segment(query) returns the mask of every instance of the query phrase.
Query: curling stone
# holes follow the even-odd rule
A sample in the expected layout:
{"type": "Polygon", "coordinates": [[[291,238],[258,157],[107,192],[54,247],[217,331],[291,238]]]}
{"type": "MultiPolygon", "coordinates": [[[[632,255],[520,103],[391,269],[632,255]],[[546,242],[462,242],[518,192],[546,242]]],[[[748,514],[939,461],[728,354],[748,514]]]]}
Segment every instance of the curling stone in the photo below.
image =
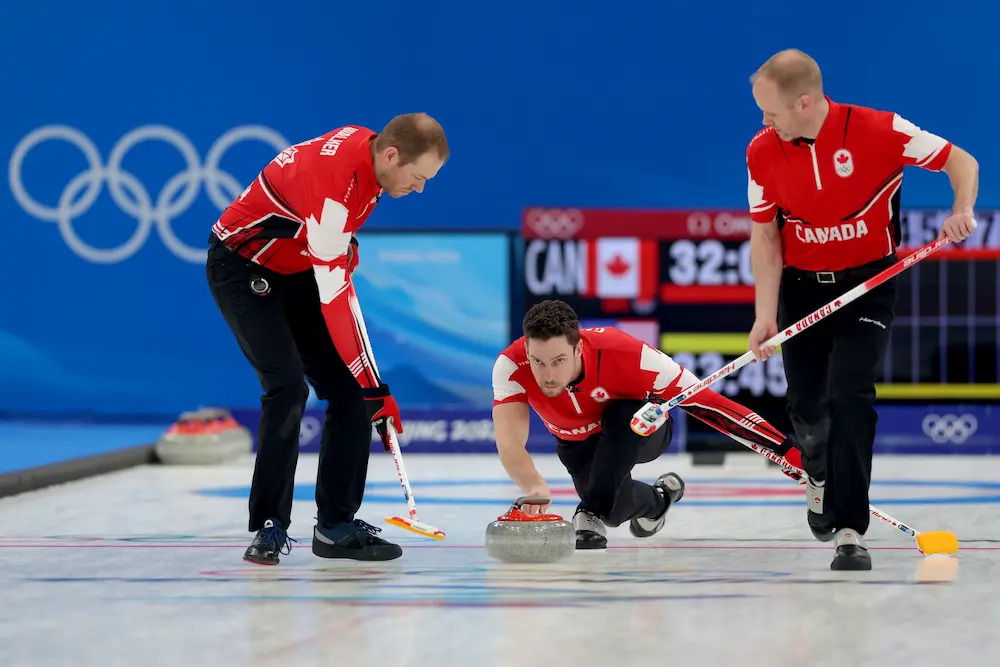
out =
{"type": "Polygon", "coordinates": [[[250,453],[252,448],[250,432],[234,420],[228,411],[215,408],[204,408],[199,410],[182,413],[177,422],[168,429],[158,440],[155,447],[156,456],[161,463],[176,465],[205,465],[220,464],[240,457],[250,453]]]}
{"type": "Polygon", "coordinates": [[[547,505],[551,499],[536,497],[519,497],[510,509],[487,527],[485,542],[486,551],[489,556],[506,563],[553,563],[574,554],[576,546],[576,536],[572,523],[565,521],[561,516],[553,514],[528,515],[521,510],[523,504],[547,505]]]}

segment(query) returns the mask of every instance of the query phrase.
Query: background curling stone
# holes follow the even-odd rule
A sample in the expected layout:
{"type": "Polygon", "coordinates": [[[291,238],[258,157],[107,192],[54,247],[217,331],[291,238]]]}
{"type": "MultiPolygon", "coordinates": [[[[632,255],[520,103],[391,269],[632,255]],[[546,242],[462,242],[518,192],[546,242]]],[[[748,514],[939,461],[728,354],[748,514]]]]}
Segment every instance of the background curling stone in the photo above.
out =
{"type": "Polygon", "coordinates": [[[509,511],[487,526],[485,546],[488,555],[505,563],[552,563],[563,559],[575,553],[576,537],[572,524],[564,520],[561,516],[552,514],[529,515],[520,510],[523,504],[547,505],[551,499],[536,497],[522,497],[517,499],[509,511]]]}
{"type": "Polygon", "coordinates": [[[236,422],[228,411],[218,408],[203,408],[198,410],[182,413],[179,419],[158,440],[155,446],[156,456],[160,463],[171,465],[216,465],[237,459],[252,452],[252,441],[249,430],[236,422]]]}

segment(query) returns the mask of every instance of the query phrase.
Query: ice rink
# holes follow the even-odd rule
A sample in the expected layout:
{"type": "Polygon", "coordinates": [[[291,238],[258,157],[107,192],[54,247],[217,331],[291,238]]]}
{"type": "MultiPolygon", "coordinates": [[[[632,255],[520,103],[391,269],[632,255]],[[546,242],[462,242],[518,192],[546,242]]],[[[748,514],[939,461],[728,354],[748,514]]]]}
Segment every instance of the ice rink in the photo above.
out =
{"type": "MultiPolygon", "coordinates": [[[[872,503],[918,530],[951,530],[961,539],[961,550],[956,557],[923,557],[911,538],[873,519],[868,535],[875,569],[862,573],[830,572],[831,547],[814,541],[806,529],[803,490],[754,454],[730,457],[724,467],[693,467],[685,455],[668,455],[635,470],[646,481],[673,469],[687,480],[686,497],[671,509],[664,531],[647,541],[631,537],[626,525],[612,530],[607,552],[582,552],[554,565],[504,565],[487,557],[482,547],[486,525],[505,511],[516,494],[495,456],[413,455],[405,457],[421,518],[448,532],[444,543],[423,539],[384,523],[383,517],[406,509],[389,455],[373,455],[366,501],[359,515],[405,547],[402,559],[386,563],[323,561],[310,553],[316,456],[300,457],[291,535],[299,541],[278,567],[252,566],[240,558],[252,536],[246,531],[246,502],[253,459],[223,467],[144,467],[0,500],[0,553],[4,602],[0,609],[0,666],[13,667],[140,665],[238,667],[337,665],[524,667],[751,665],[810,667],[860,665],[981,665],[1000,653],[996,629],[1000,614],[996,593],[1000,539],[996,510],[1000,495],[1000,460],[984,457],[876,458],[872,503]]],[[[535,457],[557,500],[553,511],[570,517],[577,498],[555,457],[535,457]]]]}

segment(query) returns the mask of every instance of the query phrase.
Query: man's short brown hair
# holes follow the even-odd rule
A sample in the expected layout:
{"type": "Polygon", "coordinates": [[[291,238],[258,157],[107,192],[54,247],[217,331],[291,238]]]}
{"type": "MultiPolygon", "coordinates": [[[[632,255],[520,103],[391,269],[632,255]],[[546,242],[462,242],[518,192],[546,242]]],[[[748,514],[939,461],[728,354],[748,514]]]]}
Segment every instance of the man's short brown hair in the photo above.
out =
{"type": "Polygon", "coordinates": [[[435,151],[442,162],[446,161],[450,154],[448,145],[444,131],[439,123],[426,113],[410,113],[397,116],[390,121],[378,135],[375,141],[376,150],[380,151],[393,145],[399,150],[401,164],[407,164],[415,161],[429,151],[435,151]]]}
{"type": "Polygon", "coordinates": [[[777,53],[769,58],[751,77],[751,83],[755,82],[759,77],[764,77],[775,83],[779,91],[785,95],[797,96],[806,93],[821,93],[823,84],[821,71],[816,61],[805,53],[797,49],[787,49],[777,53]]]}
{"type": "Polygon", "coordinates": [[[570,305],[560,300],[547,300],[534,305],[528,310],[523,319],[523,329],[525,338],[544,341],[561,336],[565,336],[570,345],[575,346],[580,340],[580,332],[578,316],[570,305]]]}

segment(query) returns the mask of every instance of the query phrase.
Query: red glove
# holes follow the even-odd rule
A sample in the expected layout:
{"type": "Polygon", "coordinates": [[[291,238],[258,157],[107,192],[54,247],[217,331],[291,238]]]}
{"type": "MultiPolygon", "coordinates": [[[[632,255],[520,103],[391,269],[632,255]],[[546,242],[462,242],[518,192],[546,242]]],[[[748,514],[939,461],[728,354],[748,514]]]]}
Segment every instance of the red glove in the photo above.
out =
{"type": "MultiPolygon", "coordinates": [[[[786,452],[781,456],[790,464],[801,470],[803,469],[803,464],[800,450],[795,446],[794,441],[786,452]]],[[[788,468],[782,468],[782,473],[796,481],[800,481],[802,476],[797,472],[788,468]]]]}
{"type": "Polygon", "coordinates": [[[384,384],[378,387],[369,389],[362,389],[369,420],[374,424],[381,438],[386,451],[391,453],[387,428],[387,420],[391,421],[397,433],[403,433],[403,428],[398,405],[390,393],[388,385],[384,384]]]}

